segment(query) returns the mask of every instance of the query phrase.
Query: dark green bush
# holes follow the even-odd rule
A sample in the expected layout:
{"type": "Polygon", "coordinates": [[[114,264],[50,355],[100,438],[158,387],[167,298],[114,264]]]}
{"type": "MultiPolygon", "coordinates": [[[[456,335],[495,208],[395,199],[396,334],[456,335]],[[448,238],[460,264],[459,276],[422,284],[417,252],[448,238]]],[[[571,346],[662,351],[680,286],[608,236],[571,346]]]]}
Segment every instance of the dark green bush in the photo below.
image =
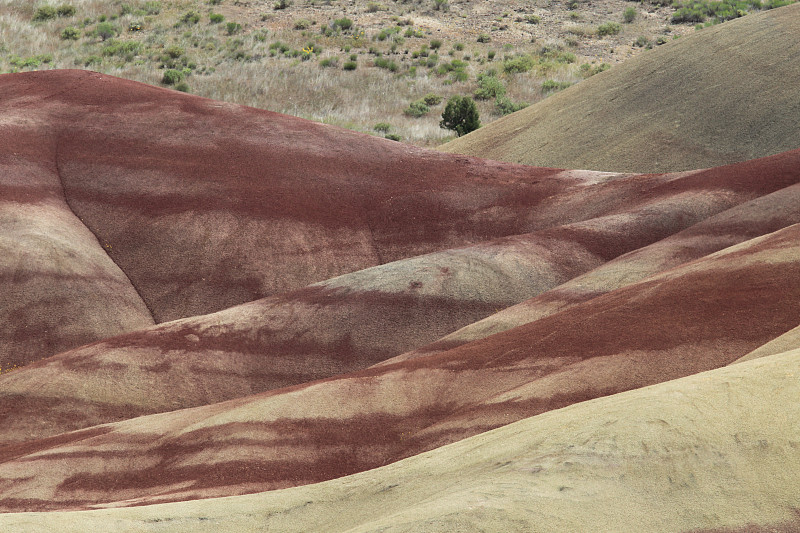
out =
{"type": "Polygon", "coordinates": [[[441,40],[435,39],[431,40],[429,45],[432,50],[438,50],[442,45],[443,44],[441,40]]]}
{"type": "Polygon", "coordinates": [[[131,61],[143,48],[142,44],[136,41],[121,41],[113,40],[108,42],[103,48],[101,53],[105,56],[116,56],[125,58],[131,61]]]}
{"type": "Polygon", "coordinates": [[[333,26],[342,30],[342,31],[346,31],[352,28],[353,24],[352,20],[348,18],[340,18],[342,19],[337,19],[333,21],[333,26]]]}
{"type": "Polygon", "coordinates": [[[381,123],[378,123],[373,126],[373,130],[379,132],[383,133],[387,133],[391,130],[391,126],[389,123],[383,122],[379,122],[381,123]]]}
{"type": "Polygon", "coordinates": [[[70,17],[75,15],[76,11],[75,7],[71,5],[67,4],[62,4],[57,7],[57,13],[59,17],[70,17]]]}
{"type": "Polygon", "coordinates": [[[498,112],[502,115],[506,115],[520,110],[528,106],[528,104],[524,103],[515,103],[511,101],[508,97],[504,96],[500,96],[496,99],[495,106],[498,112]]]}
{"type": "Polygon", "coordinates": [[[225,17],[221,14],[215,13],[210,13],[209,16],[209,20],[211,24],[218,24],[223,22],[225,17]]]}
{"type": "Polygon", "coordinates": [[[279,0],[273,4],[273,8],[276,10],[281,10],[291,6],[292,2],[289,0],[279,0]]]}
{"type": "Polygon", "coordinates": [[[513,58],[507,59],[503,62],[503,70],[507,73],[522,73],[530,71],[535,65],[534,59],[529,55],[520,55],[513,58]]]}
{"type": "Polygon", "coordinates": [[[398,65],[394,61],[381,57],[376,57],[373,64],[377,67],[389,70],[392,72],[395,72],[399,70],[398,65]]]}
{"type": "Polygon", "coordinates": [[[108,38],[116,36],[118,33],[118,29],[112,23],[108,22],[100,22],[96,27],[94,31],[97,36],[103,41],[106,41],[108,38]]]}
{"type": "Polygon", "coordinates": [[[427,114],[430,110],[429,106],[424,103],[426,102],[420,100],[409,103],[409,107],[404,110],[404,114],[411,117],[418,118],[427,114]]]}
{"type": "Polygon", "coordinates": [[[182,92],[189,92],[190,89],[188,84],[184,81],[182,81],[175,85],[175,89],[182,92]]]}
{"type": "Polygon", "coordinates": [[[327,58],[320,61],[320,66],[323,67],[328,67],[332,68],[334,67],[338,67],[338,58],[336,57],[329,57],[331,58],[327,58]]]}
{"type": "Polygon", "coordinates": [[[180,18],[180,22],[184,24],[197,24],[200,20],[200,14],[195,11],[188,11],[180,18]]]}
{"type": "Polygon", "coordinates": [[[502,82],[495,75],[481,74],[477,76],[478,88],[474,94],[474,98],[480,100],[487,100],[497,98],[505,95],[506,89],[502,82]]]}
{"type": "Polygon", "coordinates": [[[226,30],[228,34],[229,35],[233,35],[241,31],[242,27],[239,23],[231,21],[226,24],[226,30]]]}
{"type": "Polygon", "coordinates": [[[564,89],[570,87],[573,83],[564,81],[559,82],[551,79],[547,79],[542,84],[542,92],[551,92],[564,89]]]}
{"type": "Polygon", "coordinates": [[[422,100],[426,105],[430,106],[434,106],[440,104],[444,98],[441,96],[433,93],[429,93],[424,96],[422,100]]]}
{"type": "Polygon", "coordinates": [[[442,119],[440,122],[440,128],[448,129],[456,132],[459,137],[479,128],[481,126],[478,111],[474,101],[471,98],[457,95],[450,98],[442,115],[442,119]]]}
{"type": "Polygon", "coordinates": [[[583,77],[587,78],[604,71],[609,69],[610,65],[607,63],[602,63],[598,65],[593,65],[588,63],[584,63],[580,65],[579,69],[583,77]]]}
{"type": "Polygon", "coordinates": [[[343,70],[350,71],[356,70],[357,68],[357,62],[355,61],[348,61],[343,64],[343,70]]]}
{"type": "Polygon", "coordinates": [[[629,23],[633,22],[636,16],[636,11],[634,7],[630,6],[623,11],[623,18],[624,22],[629,23]]]}
{"type": "Polygon", "coordinates": [[[385,135],[385,138],[390,140],[397,141],[401,141],[401,136],[397,134],[390,133],[385,135]]]}
{"type": "Polygon", "coordinates": [[[61,35],[61,39],[66,40],[78,40],[80,36],[80,30],[72,26],[68,26],[62,30],[61,35]]]}
{"type": "Polygon", "coordinates": [[[177,70],[171,69],[167,69],[164,73],[162,79],[162,83],[166,85],[174,85],[182,81],[184,76],[182,72],[177,70]]]}
{"type": "Polygon", "coordinates": [[[614,22],[607,22],[598,26],[598,35],[602,36],[611,35],[615,35],[621,32],[621,24],[614,22]]]}
{"type": "Polygon", "coordinates": [[[477,38],[477,42],[482,43],[489,43],[491,40],[491,36],[485,33],[481,33],[477,38]]]}
{"type": "Polygon", "coordinates": [[[35,21],[44,21],[54,19],[57,17],[57,12],[55,7],[51,6],[42,6],[37,9],[34,14],[32,20],[35,21]]]}

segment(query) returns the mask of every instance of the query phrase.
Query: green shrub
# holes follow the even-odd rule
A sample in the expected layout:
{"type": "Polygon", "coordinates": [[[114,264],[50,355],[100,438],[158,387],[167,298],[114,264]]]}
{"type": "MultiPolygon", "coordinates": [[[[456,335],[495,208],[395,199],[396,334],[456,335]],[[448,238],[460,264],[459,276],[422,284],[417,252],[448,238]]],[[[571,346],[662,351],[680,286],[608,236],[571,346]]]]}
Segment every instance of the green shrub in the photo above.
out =
{"type": "Polygon", "coordinates": [[[441,40],[435,39],[430,41],[430,45],[429,45],[432,50],[438,50],[442,45],[443,44],[441,40]]]}
{"type": "Polygon", "coordinates": [[[116,36],[118,33],[116,26],[109,22],[102,22],[97,25],[95,29],[95,33],[102,41],[106,41],[108,38],[116,36]]]}
{"type": "Polygon", "coordinates": [[[602,63],[598,65],[594,66],[588,63],[584,63],[580,65],[579,69],[583,77],[587,78],[604,71],[609,69],[610,65],[607,63],[602,63]]]}
{"type": "Polygon", "coordinates": [[[531,14],[525,17],[525,21],[529,24],[539,24],[541,21],[541,17],[531,14]]]}
{"type": "Polygon", "coordinates": [[[392,72],[395,72],[399,70],[398,66],[395,62],[382,57],[376,57],[373,64],[377,67],[389,70],[392,72]]]}
{"type": "Polygon", "coordinates": [[[477,76],[478,84],[478,88],[474,95],[474,98],[480,100],[487,100],[497,98],[505,95],[506,89],[502,82],[495,75],[481,74],[477,76]]]}
{"type": "Polygon", "coordinates": [[[615,35],[621,32],[621,24],[614,22],[607,22],[598,26],[598,35],[602,36],[611,35],[615,35]]]}
{"type": "Polygon", "coordinates": [[[331,58],[327,58],[320,61],[320,66],[323,67],[338,67],[338,58],[336,57],[329,57],[331,58]]]}
{"type": "Polygon", "coordinates": [[[162,79],[162,83],[166,85],[175,85],[183,80],[183,73],[180,71],[172,69],[167,69],[164,73],[162,79]]]}
{"type": "Polygon", "coordinates": [[[448,99],[448,101],[440,122],[440,127],[454,131],[460,136],[464,135],[479,128],[481,126],[478,111],[474,101],[468,97],[456,95],[448,99]]]}
{"type": "Polygon", "coordinates": [[[200,20],[200,14],[195,11],[189,11],[180,18],[180,22],[184,24],[197,24],[200,20]]]}
{"type": "Polygon", "coordinates": [[[462,43],[456,43],[453,45],[453,49],[457,51],[463,51],[464,49],[464,44],[462,43]]]}
{"type": "Polygon", "coordinates": [[[226,26],[226,30],[228,35],[233,35],[241,31],[242,27],[239,23],[231,21],[232,22],[227,22],[226,26]]]}
{"type": "Polygon", "coordinates": [[[648,38],[644,36],[640,36],[634,41],[633,46],[636,47],[652,47],[652,46],[648,38]]]}
{"type": "Polygon", "coordinates": [[[276,10],[282,10],[287,8],[291,6],[292,2],[289,0],[279,0],[273,4],[273,9],[276,10]]]}
{"type": "Polygon", "coordinates": [[[418,118],[427,114],[430,110],[429,106],[422,100],[418,100],[410,103],[408,108],[404,109],[404,114],[411,117],[418,118]]]}
{"type": "Polygon", "coordinates": [[[352,71],[357,69],[357,62],[355,61],[348,61],[343,64],[343,69],[347,71],[352,71]]]}
{"type": "Polygon", "coordinates": [[[521,110],[529,105],[525,103],[515,103],[511,101],[508,97],[504,96],[499,96],[496,100],[495,104],[496,110],[502,115],[506,115],[521,110]]]}
{"type": "Polygon", "coordinates": [[[522,73],[530,71],[534,67],[535,63],[534,59],[529,55],[521,55],[504,60],[503,67],[504,72],[509,73],[522,73]]]}
{"type": "Polygon", "coordinates": [[[490,61],[494,60],[496,53],[494,50],[490,50],[487,54],[487,59],[490,61]]]}
{"type": "Polygon", "coordinates": [[[634,7],[630,6],[623,11],[623,18],[624,22],[629,23],[630,23],[635,19],[636,15],[636,11],[634,7]]]}
{"type": "Polygon", "coordinates": [[[441,96],[433,93],[429,93],[424,96],[422,100],[426,105],[430,106],[434,106],[440,104],[444,98],[441,96]]]}
{"type": "Polygon", "coordinates": [[[481,33],[477,38],[477,42],[482,43],[489,43],[491,40],[491,36],[485,33],[481,33]]]}
{"type": "Polygon", "coordinates": [[[55,7],[51,6],[42,6],[37,9],[34,14],[32,20],[35,21],[44,21],[54,19],[57,17],[57,12],[55,7]]]}
{"type": "Polygon", "coordinates": [[[84,61],[84,66],[91,66],[98,65],[102,63],[102,58],[96,55],[92,55],[87,57],[84,61]]]}
{"type": "Polygon", "coordinates": [[[390,133],[385,135],[385,138],[390,140],[397,141],[401,141],[401,136],[397,134],[390,133]]]}
{"type": "Polygon", "coordinates": [[[80,30],[72,26],[68,26],[62,30],[61,35],[61,40],[78,40],[80,36],[80,30]]]}
{"type": "Polygon", "coordinates": [[[334,20],[333,25],[335,28],[339,28],[343,31],[347,31],[353,27],[353,21],[347,17],[339,19],[334,20]]]}
{"type": "Polygon", "coordinates": [[[172,59],[176,59],[182,56],[185,52],[183,48],[177,45],[171,45],[165,49],[165,53],[172,59]]]}
{"type": "Polygon", "coordinates": [[[57,7],[57,15],[60,17],[70,17],[75,15],[76,11],[75,7],[71,5],[67,4],[62,4],[57,7]]]}
{"type": "Polygon", "coordinates": [[[188,84],[184,81],[182,81],[175,85],[175,89],[182,92],[189,92],[190,89],[188,84]]]}
{"type": "Polygon", "coordinates": [[[367,12],[370,13],[374,13],[382,10],[383,6],[377,3],[373,2],[368,2],[367,7],[367,12]]]}
{"type": "Polygon", "coordinates": [[[136,41],[119,41],[113,40],[108,42],[103,48],[101,52],[103,56],[115,56],[127,58],[129,60],[133,59],[142,49],[142,44],[136,41]]]}
{"type": "Polygon", "coordinates": [[[211,24],[218,24],[223,22],[225,17],[221,14],[215,13],[210,13],[209,16],[209,20],[211,24]]]}
{"type": "Polygon", "coordinates": [[[373,126],[373,130],[378,132],[385,133],[389,132],[391,128],[390,124],[385,122],[382,122],[378,123],[373,126]]]}
{"type": "Polygon", "coordinates": [[[438,11],[448,11],[449,9],[449,5],[448,0],[434,0],[434,9],[438,11]]]}
{"type": "Polygon", "coordinates": [[[310,20],[306,19],[299,19],[295,21],[293,25],[293,29],[298,30],[305,30],[311,27],[312,26],[312,22],[310,20]]]}
{"type": "Polygon", "coordinates": [[[570,87],[573,83],[564,81],[560,82],[551,79],[547,79],[542,84],[542,92],[551,92],[561,90],[570,87]]]}

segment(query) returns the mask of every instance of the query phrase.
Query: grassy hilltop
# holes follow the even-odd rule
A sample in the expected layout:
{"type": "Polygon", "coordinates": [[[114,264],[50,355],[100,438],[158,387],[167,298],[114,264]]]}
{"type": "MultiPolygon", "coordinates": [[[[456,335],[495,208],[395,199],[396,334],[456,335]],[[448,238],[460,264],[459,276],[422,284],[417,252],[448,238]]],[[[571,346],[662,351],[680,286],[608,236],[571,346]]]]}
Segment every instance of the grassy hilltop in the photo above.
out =
{"type": "MultiPolygon", "coordinates": [[[[153,84],[163,84],[203,96],[286,113],[427,146],[437,145],[453,136],[438,125],[446,98],[455,94],[476,97],[483,125],[558,91],[641,52],[695,30],[693,24],[702,19],[709,24],[731,16],[721,12],[676,17],[681,7],[608,0],[597,2],[546,0],[524,3],[508,0],[494,2],[431,0],[372,1],[174,0],[69,0],[48,3],[11,0],[0,5],[0,72],[58,68],[85,68],[153,84]]],[[[739,15],[755,6],[742,4],[739,15]]]]}

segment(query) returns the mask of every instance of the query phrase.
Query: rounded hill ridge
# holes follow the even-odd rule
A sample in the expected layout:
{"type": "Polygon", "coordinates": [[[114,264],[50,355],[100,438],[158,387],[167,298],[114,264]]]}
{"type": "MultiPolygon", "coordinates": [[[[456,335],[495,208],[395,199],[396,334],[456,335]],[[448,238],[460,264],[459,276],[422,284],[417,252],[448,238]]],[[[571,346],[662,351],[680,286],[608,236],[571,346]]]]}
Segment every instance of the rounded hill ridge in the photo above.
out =
{"type": "Polygon", "coordinates": [[[670,172],[712,167],[766,156],[800,147],[800,63],[795,60],[800,54],[800,3],[712,26],[658,47],[531,106],[439,147],[443,151],[539,166],[633,172],[670,172]]]}

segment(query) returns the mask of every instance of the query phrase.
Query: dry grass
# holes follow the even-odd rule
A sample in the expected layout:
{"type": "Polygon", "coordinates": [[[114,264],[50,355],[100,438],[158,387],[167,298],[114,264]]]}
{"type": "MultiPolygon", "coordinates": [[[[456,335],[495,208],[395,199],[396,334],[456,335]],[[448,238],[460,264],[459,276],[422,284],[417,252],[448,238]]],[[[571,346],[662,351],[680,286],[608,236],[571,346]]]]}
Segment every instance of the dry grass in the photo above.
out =
{"type": "MultiPolygon", "coordinates": [[[[370,133],[375,123],[388,122],[404,141],[431,147],[454,137],[437,126],[445,103],[434,106],[429,114],[415,119],[402,113],[409,103],[431,92],[444,97],[474,94],[477,74],[493,68],[498,71],[511,101],[532,104],[547,96],[539,89],[545,79],[574,82],[581,80],[578,63],[616,60],[597,53],[598,39],[560,39],[574,24],[564,11],[563,21],[552,19],[557,10],[545,11],[542,6],[519,8],[507,1],[495,2],[492,10],[479,1],[449,6],[449,11],[435,11],[430,1],[388,2],[377,9],[366,2],[349,3],[299,0],[285,10],[272,10],[273,2],[224,0],[215,6],[200,0],[161,0],[158,15],[144,15],[145,0],[68,0],[77,9],[74,16],[33,23],[35,9],[41,5],[21,0],[0,1],[0,69],[4,72],[50,68],[86,68],[151,84],[160,84],[165,66],[160,58],[171,45],[180,47],[192,69],[185,79],[187,90],[198,95],[299,116],[370,133]],[[545,43],[576,53],[576,64],[541,65],[527,73],[503,75],[502,58],[520,53],[537,54],[545,43]],[[91,34],[103,15],[121,30],[117,40],[138,42],[143,45],[138,55],[125,57],[102,54],[106,42],[91,34]],[[412,56],[424,46],[430,47],[432,40],[440,40],[439,64],[456,59],[466,62],[466,81],[453,81],[450,75],[439,75],[412,56]],[[271,57],[269,45],[278,40],[297,51],[312,42],[317,50],[308,62],[299,57],[271,57]],[[319,30],[346,15],[365,33],[359,40],[347,32],[325,36],[319,30]],[[375,67],[370,47],[398,65],[396,73],[375,67]],[[81,31],[79,40],[62,40],[61,31],[69,25],[81,31]],[[191,9],[201,15],[197,24],[180,24],[181,17],[191,9]],[[379,42],[380,31],[400,25],[401,31],[379,42]],[[242,23],[242,31],[229,36],[226,25],[230,21],[242,23]],[[341,66],[356,54],[357,70],[345,71],[341,66]],[[213,12],[226,17],[222,24],[210,24],[209,14],[213,12]],[[528,13],[543,17],[539,25],[524,22],[528,13]],[[322,68],[319,61],[336,57],[337,67],[322,68]],[[125,32],[131,23],[140,23],[143,31],[125,32]],[[492,36],[489,43],[476,42],[480,33],[492,36]],[[307,20],[306,29],[294,29],[299,19],[307,20]],[[133,13],[122,14],[124,5],[131,6],[133,13]],[[408,28],[414,29],[414,37],[403,36],[408,28]],[[453,49],[458,41],[464,45],[460,50],[453,49]]],[[[502,116],[492,101],[477,102],[484,125],[502,116]]],[[[582,19],[591,19],[593,14],[584,12],[582,19]]]]}

